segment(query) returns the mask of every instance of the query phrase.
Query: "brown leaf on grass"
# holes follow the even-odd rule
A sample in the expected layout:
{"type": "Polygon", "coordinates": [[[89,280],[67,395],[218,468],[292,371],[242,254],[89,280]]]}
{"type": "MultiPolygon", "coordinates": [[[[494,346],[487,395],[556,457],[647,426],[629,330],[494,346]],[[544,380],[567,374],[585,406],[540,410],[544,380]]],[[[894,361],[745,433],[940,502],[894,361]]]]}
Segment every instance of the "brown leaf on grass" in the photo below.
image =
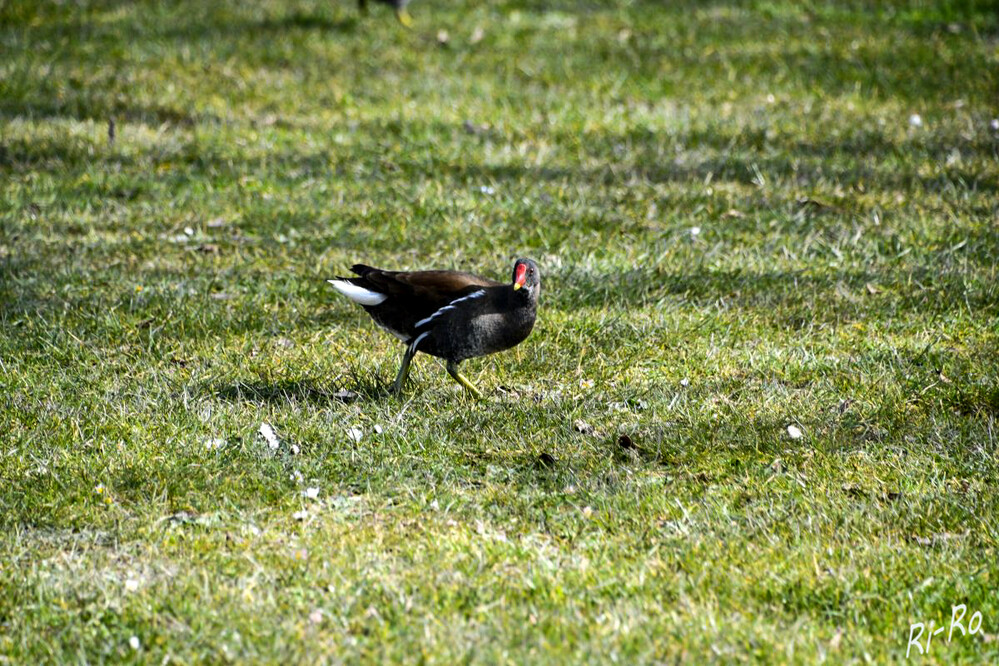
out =
{"type": "Polygon", "coordinates": [[[881,292],[879,287],[870,282],[865,284],[865,288],[870,295],[875,295],[881,292]]]}
{"type": "Polygon", "coordinates": [[[627,434],[622,434],[617,437],[615,451],[614,455],[623,461],[634,463],[639,463],[644,453],[627,434]]]}
{"type": "Polygon", "coordinates": [[[810,208],[814,210],[827,210],[833,212],[842,212],[842,209],[834,205],[818,199],[807,197],[803,197],[796,200],[797,205],[801,208],[810,208]]]}

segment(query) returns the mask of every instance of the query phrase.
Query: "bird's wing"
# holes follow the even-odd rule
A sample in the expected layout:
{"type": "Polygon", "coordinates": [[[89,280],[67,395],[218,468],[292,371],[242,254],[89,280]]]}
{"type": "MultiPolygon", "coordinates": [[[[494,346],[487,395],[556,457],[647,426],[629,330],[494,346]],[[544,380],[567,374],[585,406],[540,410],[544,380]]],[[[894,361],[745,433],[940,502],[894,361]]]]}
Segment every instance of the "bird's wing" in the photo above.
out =
{"type": "Polygon", "coordinates": [[[352,298],[366,307],[376,321],[405,339],[433,324],[439,323],[456,308],[451,306],[455,301],[481,297],[483,288],[502,286],[501,283],[464,272],[450,271],[427,271],[405,272],[385,271],[357,263],[350,269],[360,277],[343,279],[364,291],[366,296],[371,296],[368,303],[356,298],[352,298]]]}
{"type": "Polygon", "coordinates": [[[367,289],[407,303],[412,308],[420,310],[428,310],[427,314],[471,292],[484,287],[499,287],[502,283],[465,272],[451,271],[426,271],[404,272],[385,271],[358,264],[350,268],[353,272],[361,276],[361,280],[354,279],[354,283],[367,289]]]}

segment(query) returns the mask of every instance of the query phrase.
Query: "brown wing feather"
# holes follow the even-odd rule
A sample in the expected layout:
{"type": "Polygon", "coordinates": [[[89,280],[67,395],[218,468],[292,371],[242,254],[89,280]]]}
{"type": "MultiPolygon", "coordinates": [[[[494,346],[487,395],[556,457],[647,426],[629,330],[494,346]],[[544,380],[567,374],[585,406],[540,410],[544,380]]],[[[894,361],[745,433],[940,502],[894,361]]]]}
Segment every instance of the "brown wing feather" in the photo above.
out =
{"type": "Polygon", "coordinates": [[[405,334],[411,334],[415,323],[429,316],[445,305],[479,288],[501,286],[502,283],[465,272],[436,270],[407,272],[385,271],[357,263],[350,270],[361,277],[349,279],[352,283],[389,297],[381,304],[364,308],[382,325],[405,334]]]}
{"type": "Polygon", "coordinates": [[[465,272],[437,270],[408,272],[386,271],[358,264],[351,268],[352,272],[361,276],[363,280],[354,280],[355,284],[392,297],[414,297],[422,301],[427,301],[440,307],[463,295],[471,288],[498,286],[502,283],[465,272]]]}

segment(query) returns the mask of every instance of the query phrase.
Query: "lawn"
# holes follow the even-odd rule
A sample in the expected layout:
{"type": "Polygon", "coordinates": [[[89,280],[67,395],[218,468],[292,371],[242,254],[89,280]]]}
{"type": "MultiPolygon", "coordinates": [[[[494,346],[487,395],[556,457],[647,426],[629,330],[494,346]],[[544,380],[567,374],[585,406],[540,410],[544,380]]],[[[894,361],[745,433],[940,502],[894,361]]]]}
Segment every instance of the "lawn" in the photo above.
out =
{"type": "Polygon", "coordinates": [[[999,661],[999,12],[995,2],[654,2],[642,0],[414,0],[409,31],[381,4],[362,17],[352,0],[0,2],[0,663],[411,663],[884,662],[905,659],[912,623],[949,627],[954,604],[981,615],[977,634],[938,634],[918,663],[983,663],[999,661]],[[388,395],[403,348],[325,282],[357,261],[393,269],[456,268],[506,280],[520,255],[537,259],[543,274],[538,324],[520,347],[461,366],[488,398],[475,402],[428,356],[418,356],[403,396],[388,395]]]}

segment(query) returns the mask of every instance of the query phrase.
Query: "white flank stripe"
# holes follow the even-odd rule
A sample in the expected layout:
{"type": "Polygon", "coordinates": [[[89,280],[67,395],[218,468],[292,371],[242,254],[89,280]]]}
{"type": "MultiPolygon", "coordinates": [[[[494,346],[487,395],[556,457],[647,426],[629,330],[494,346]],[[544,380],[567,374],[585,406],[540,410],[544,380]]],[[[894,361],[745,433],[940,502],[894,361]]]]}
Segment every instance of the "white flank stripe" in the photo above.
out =
{"type": "Polygon", "coordinates": [[[486,293],[484,290],[478,290],[463,297],[454,300],[448,304],[442,307],[429,316],[419,321],[415,324],[414,328],[418,328],[430,322],[447,311],[455,309],[457,304],[466,300],[478,298],[482,296],[486,293]]]}
{"type": "Polygon", "coordinates": [[[387,299],[386,295],[366,289],[344,280],[336,280],[332,279],[327,281],[342,294],[354,302],[362,305],[369,306],[379,305],[387,299]]]}
{"type": "Polygon", "coordinates": [[[420,334],[413,342],[410,346],[410,351],[415,352],[420,342],[428,335],[430,331],[427,331],[420,334]]]}

